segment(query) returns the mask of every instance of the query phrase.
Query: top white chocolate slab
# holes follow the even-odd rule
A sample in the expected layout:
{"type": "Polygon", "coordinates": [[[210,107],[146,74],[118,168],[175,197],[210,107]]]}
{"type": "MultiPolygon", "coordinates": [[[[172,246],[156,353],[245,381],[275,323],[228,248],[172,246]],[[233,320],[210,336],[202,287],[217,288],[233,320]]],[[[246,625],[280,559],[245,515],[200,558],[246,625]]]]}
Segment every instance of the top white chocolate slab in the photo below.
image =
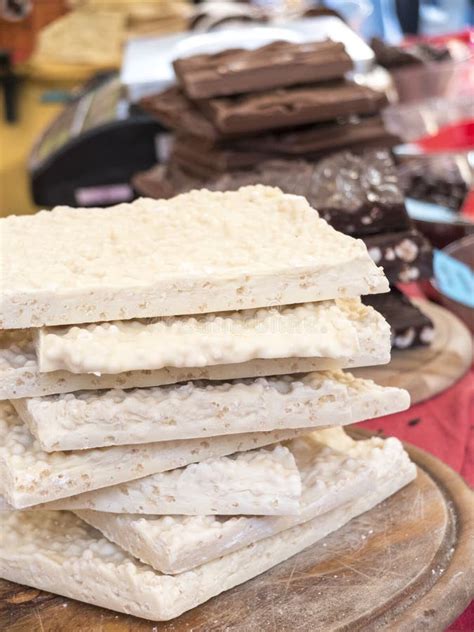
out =
{"type": "MultiPolygon", "coordinates": [[[[152,620],[167,620],[175,617],[218,594],[252,578],[306,548],[340,527],[356,516],[370,509],[407,483],[396,470],[390,477],[371,492],[305,523],[281,532],[187,572],[174,576],[164,575],[141,563],[69,512],[11,512],[0,515],[0,577],[89,603],[152,620]]],[[[355,531],[356,538],[363,537],[359,526],[355,531]]]]}
{"type": "Polygon", "coordinates": [[[38,331],[37,354],[40,372],[50,372],[64,370],[77,374],[119,374],[128,371],[194,367],[241,363],[256,359],[279,359],[299,357],[328,358],[343,362],[374,346],[372,342],[376,339],[381,361],[390,351],[390,329],[385,319],[372,308],[362,304],[359,298],[355,298],[234,312],[140,320],[120,321],[69,327],[43,328],[38,331]]]}
{"type": "Polygon", "coordinates": [[[372,261],[363,242],[333,230],[302,197],[284,194],[278,189],[257,185],[230,192],[195,191],[167,200],[144,199],[106,209],[75,209],[59,207],[50,212],[43,211],[31,216],[11,216],[0,220],[0,277],[1,281],[0,328],[10,329],[172,315],[204,313],[341,298],[388,291],[388,284],[381,270],[372,261]]]}

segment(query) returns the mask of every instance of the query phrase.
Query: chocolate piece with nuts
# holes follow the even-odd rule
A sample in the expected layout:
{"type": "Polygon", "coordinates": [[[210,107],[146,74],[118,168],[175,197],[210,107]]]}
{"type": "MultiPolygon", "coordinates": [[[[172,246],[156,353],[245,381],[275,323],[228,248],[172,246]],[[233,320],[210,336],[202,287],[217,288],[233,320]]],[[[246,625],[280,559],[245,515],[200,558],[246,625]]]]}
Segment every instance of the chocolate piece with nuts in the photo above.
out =
{"type": "Polygon", "coordinates": [[[363,302],[373,307],[380,313],[381,313],[391,326],[392,348],[403,350],[418,346],[425,346],[431,343],[435,334],[433,322],[415,305],[411,302],[409,298],[396,288],[392,288],[390,293],[363,297],[363,302]]]}

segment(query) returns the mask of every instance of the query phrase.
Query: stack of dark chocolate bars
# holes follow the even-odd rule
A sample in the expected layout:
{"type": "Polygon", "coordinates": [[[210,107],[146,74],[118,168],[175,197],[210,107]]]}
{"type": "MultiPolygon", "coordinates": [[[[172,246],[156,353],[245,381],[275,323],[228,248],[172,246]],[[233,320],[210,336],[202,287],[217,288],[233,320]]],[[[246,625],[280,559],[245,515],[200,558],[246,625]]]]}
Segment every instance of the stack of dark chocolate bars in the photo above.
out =
{"type": "Polygon", "coordinates": [[[234,169],[251,168],[265,160],[277,156],[292,158],[312,158],[337,148],[395,143],[397,138],[387,132],[379,113],[386,101],[383,94],[345,79],[345,73],[352,69],[352,61],[342,44],[329,41],[300,44],[276,42],[254,50],[234,49],[211,55],[198,55],[175,61],[174,66],[179,87],[142,99],[141,106],[175,132],[173,150],[163,179],[163,190],[155,190],[161,198],[173,195],[168,180],[177,180],[186,175],[205,180],[234,169]]]}
{"type": "Polygon", "coordinates": [[[396,288],[397,284],[431,277],[431,246],[412,225],[407,214],[390,149],[397,139],[385,130],[380,114],[386,100],[383,94],[345,79],[344,75],[353,65],[342,44],[327,41],[301,45],[277,42],[253,51],[234,49],[211,55],[200,55],[176,61],[174,65],[179,86],[142,100],[141,106],[174,131],[174,142],[169,162],[135,176],[134,185],[138,192],[150,197],[165,198],[196,188],[224,191],[259,183],[280,187],[285,192],[305,196],[320,215],[338,230],[364,240],[374,261],[382,266],[393,288],[392,294],[376,296],[374,306],[391,323],[393,347],[403,349],[432,342],[433,332],[432,322],[396,288]]]}

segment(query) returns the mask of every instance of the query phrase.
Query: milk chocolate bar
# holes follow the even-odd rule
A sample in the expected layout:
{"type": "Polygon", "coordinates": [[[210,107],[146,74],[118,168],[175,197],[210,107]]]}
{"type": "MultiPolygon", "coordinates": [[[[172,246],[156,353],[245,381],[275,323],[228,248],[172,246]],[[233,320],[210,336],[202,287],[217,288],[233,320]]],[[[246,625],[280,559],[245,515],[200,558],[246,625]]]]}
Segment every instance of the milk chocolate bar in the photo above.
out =
{"type": "Polygon", "coordinates": [[[158,164],[148,170],[136,173],[132,179],[132,185],[136,192],[141,196],[157,199],[168,199],[179,193],[196,188],[201,188],[205,185],[205,180],[189,175],[178,165],[174,163],[158,164]]]}
{"type": "Polygon", "coordinates": [[[171,129],[181,131],[215,141],[222,136],[215,127],[185,95],[181,91],[178,87],[174,86],[160,93],[142,98],[139,102],[139,107],[162,123],[162,124],[171,129]]]}
{"type": "Polygon", "coordinates": [[[391,328],[392,348],[401,350],[423,345],[429,345],[433,340],[435,333],[433,322],[397,288],[393,287],[388,294],[364,298],[364,303],[370,305],[385,317],[391,328]]]}
{"type": "Polygon", "coordinates": [[[364,239],[370,255],[376,264],[383,267],[386,276],[391,284],[410,282],[432,277],[432,247],[428,240],[418,230],[412,230],[373,235],[366,235],[364,239]]]}
{"type": "Polygon", "coordinates": [[[230,49],[214,54],[202,54],[176,60],[173,64],[177,78],[184,91],[190,98],[197,99],[233,95],[340,78],[354,66],[343,44],[327,40],[326,41],[297,44],[284,41],[276,41],[254,50],[242,49],[230,49]]]}
{"type": "Polygon", "coordinates": [[[318,123],[293,129],[279,131],[255,137],[244,138],[225,142],[226,149],[247,150],[252,149],[264,153],[298,157],[308,156],[332,150],[352,147],[363,143],[364,149],[368,145],[390,147],[401,142],[400,139],[387,130],[380,115],[374,115],[361,117],[355,115],[348,118],[327,122],[318,123]]]}
{"type": "Polygon", "coordinates": [[[295,158],[302,157],[319,160],[331,151],[344,148],[390,147],[398,143],[399,139],[387,131],[380,116],[361,117],[353,117],[349,120],[316,124],[287,131],[269,133],[261,136],[223,141],[209,145],[201,138],[194,136],[178,136],[175,141],[171,161],[179,165],[189,174],[201,178],[212,178],[224,172],[250,168],[277,157],[295,158]]]}
{"type": "Polygon", "coordinates": [[[375,114],[386,104],[386,98],[384,94],[350,81],[340,80],[310,85],[276,89],[258,93],[230,97],[214,98],[198,102],[199,107],[221,134],[241,134],[302,125],[323,121],[333,120],[339,117],[355,114],[375,114]]]}

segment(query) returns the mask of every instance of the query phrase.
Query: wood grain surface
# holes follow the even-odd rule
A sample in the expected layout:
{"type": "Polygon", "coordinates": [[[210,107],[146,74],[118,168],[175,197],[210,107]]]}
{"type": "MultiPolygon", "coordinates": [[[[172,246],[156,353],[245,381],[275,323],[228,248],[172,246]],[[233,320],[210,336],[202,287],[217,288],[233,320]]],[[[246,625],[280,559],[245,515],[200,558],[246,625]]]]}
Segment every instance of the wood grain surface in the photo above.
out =
{"type": "Polygon", "coordinates": [[[397,386],[410,392],[412,404],[418,403],[436,395],[449,388],[463,376],[470,368],[473,358],[473,348],[472,337],[468,329],[458,318],[445,308],[428,301],[419,299],[414,301],[426,315],[432,319],[435,327],[435,336],[431,345],[403,351],[393,349],[391,362],[386,365],[356,369],[350,372],[359,377],[369,378],[384,386],[397,386]]]}
{"type": "MultiPolygon", "coordinates": [[[[157,623],[144,621],[0,580],[0,631],[11,632],[345,632],[392,630],[399,632],[440,632],[464,610],[474,593],[474,495],[458,475],[435,458],[415,448],[406,446],[419,469],[417,479],[394,496],[315,545],[264,574],[215,598],[171,622],[157,623]]],[[[364,431],[356,430],[354,435],[365,436],[364,431]]]]}

